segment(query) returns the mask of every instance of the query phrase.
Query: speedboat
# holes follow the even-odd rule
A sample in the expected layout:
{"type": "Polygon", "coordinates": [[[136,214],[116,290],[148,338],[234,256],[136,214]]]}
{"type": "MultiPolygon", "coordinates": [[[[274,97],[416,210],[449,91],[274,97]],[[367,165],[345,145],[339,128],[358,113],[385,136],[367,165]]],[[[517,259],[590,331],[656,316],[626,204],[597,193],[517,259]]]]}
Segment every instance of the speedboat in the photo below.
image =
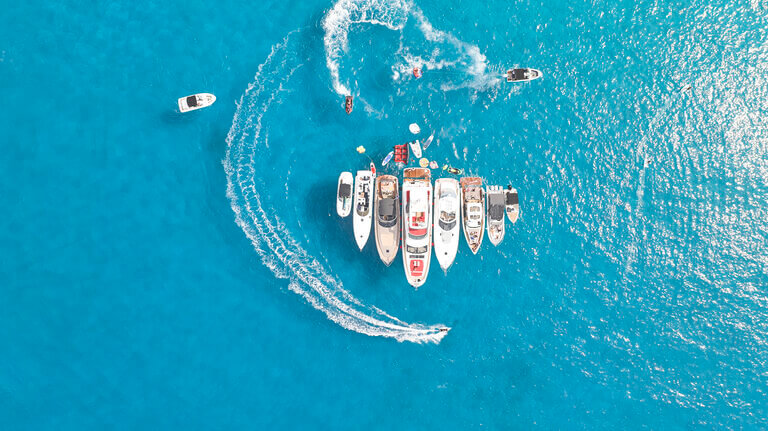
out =
{"type": "Polygon", "coordinates": [[[507,82],[522,82],[534,80],[543,77],[542,72],[536,69],[528,68],[516,68],[514,69],[510,69],[507,71],[506,78],[507,82]]]}
{"type": "Polygon", "coordinates": [[[178,99],[178,103],[179,109],[182,113],[196,110],[207,107],[213,104],[216,100],[215,95],[208,93],[200,93],[184,97],[178,99]]]}
{"type": "Polygon", "coordinates": [[[424,283],[428,275],[431,252],[431,237],[432,221],[431,217],[432,203],[432,190],[430,169],[425,168],[406,168],[404,172],[402,191],[402,219],[403,231],[402,235],[403,261],[408,283],[417,288],[424,283]]]}
{"type": "Polygon", "coordinates": [[[482,186],[482,179],[478,177],[465,177],[460,180],[462,201],[462,218],[464,234],[466,241],[474,255],[476,254],[483,240],[485,225],[485,192],[482,186]]]}
{"type": "Polygon", "coordinates": [[[398,188],[398,181],[397,177],[390,175],[384,175],[376,178],[375,183],[375,208],[374,225],[376,245],[379,256],[382,261],[385,265],[389,266],[397,255],[400,239],[400,206],[398,188]]]}
{"type": "Polygon", "coordinates": [[[494,246],[497,246],[502,240],[505,234],[504,218],[505,210],[505,201],[504,192],[500,186],[489,186],[487,188],[487,227],[489,239],[494,246]]]}
{"type": "Polygon", "coordinates": [[[519,205],[518,194],[517,190],[510,185],[508,185],[506,190],[504,191],[505,195],[505,207],[507,216],[512,223],[515,224],[519,216],[519,205]]]}
{"type": "Polygon", "coordinates": [[[435,181],[434,191],[435,195],[434,218],[434,242],[435,254],[442,270],[447,271],[454,261],[458,248],[461,226],[461,192],[458,180],[447,178],[441,178],[435,181]]]}
{"type": "Polygon", "coordinates": [[[347,217],[350,213],[352,205],[352,196],[353,178],[351,172],[342,172],[339,177],[337,187],[337,196],[336,205],[337,213],[341,218],[347,217]]]}
{"type": "Polygon", "coordinates": [[[362,251],[369,237],[371,228],[373,199],[373,173],[369,170],[361,170],[357,172],[355,180],[355,190],[354,207],[353,228],[355,239],[360,250],[362,251]]]}

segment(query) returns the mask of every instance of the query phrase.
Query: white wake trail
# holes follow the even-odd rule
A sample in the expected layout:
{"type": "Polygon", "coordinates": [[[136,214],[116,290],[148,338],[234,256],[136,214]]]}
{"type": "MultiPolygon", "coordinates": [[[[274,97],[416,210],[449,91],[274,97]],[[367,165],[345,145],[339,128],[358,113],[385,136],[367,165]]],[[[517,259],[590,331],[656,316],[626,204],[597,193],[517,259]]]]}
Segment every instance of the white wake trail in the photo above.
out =
{"type": "Polygon", "coordinates": [[[341,76],[340,62],[349,49],[349,35],[351,26],[365,24],[385,27],[402,33],[411,18],[423,39],[415,42],[429,41],[430,49],[418,55],[419,48],[407,46],[407,41],[401,37],[401,44],[396,53],[402,63],[392,65],[393,79],[398,79],[402,76],[408,76],[415,66],[425,70],[458,69],[452,73],[470,76],[471,80],[459,84],[445,83],[440,87],[445,91],[468,87],[483,89],[500,82],[499,73],[489,73],[486,58],[477,46],[461,41],[452,34],[434,28],[426,18],[421,10],[410,0],[338,0],[323,18],[324,42],[326,62],[335,92],[343,96],[353,94],[348,79],[341,76]],[[441,47],[450,48],[448,54],[441,47]]]}
{"type": "Polygon", "coordinates": [[[223,163],[227,178],[227,193],[238,224],[252,243],[263,262],[277,277],[289,279],[289,289],[300,295],[315,308],[325,313],[328,318],[346,329],[373,336],[389,337],[401,341],[420,343],[431,342],[438,343],[447,333],[448,328],[438,325],[409,324],[398,319],[373,306],[366,306],[344,289],[342,283],[316,259],[307,253],[279,220],[269,202],[267,193],[261,193],[257,184],[257,173],[260,162],[270,151],[263,136],[262,118],[272,105],[280,101],[280,97],[298,67],[289,66],[290,61],[298,57],[292,47],[296,32],[292,32],[282,41],[274,46],[266,61],[259,68],[253,83],[249,85],[238,103],[232,126],[227,137],[227,151],[223,163]]]}

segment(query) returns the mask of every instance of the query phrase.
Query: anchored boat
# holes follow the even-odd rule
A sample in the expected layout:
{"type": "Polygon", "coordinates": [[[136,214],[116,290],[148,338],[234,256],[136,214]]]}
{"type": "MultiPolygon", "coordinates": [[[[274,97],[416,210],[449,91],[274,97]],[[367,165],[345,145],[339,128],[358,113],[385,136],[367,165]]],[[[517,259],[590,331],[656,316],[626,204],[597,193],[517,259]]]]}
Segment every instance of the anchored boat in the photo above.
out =
{"type": "Polygon", "coordinates": [[[376,245],[379,256],[383,263],[388,266],[392,263],[398,252],[400,237],[400,207],[398,189],[398,181],[397,177],[390,175],[384,175],[376,178],[375,185],[375,210],[374,225],[376,245]]]}
{"type": "Polygon", "coordinates": [[[353,178],[351,172],[342,172],[339,177],[337,187],[337,199],[336,204],[337,214],[341,217],[347,217],[350,213],[352,205],[352,198],[353,178]]]}
{"type": "Polygon", "coordinates": [[[462,219],[465,238],[470,249],[475,255],[478,251],[483,239],[485,225],[485,192],[482,186],[482,179],[478,177],[463,177],[460,182],[461,186],[462,204],[462,219]]]}
{"type": "Polygon", "coordinates": [[[458,248],[461,226],[461,189],[457,180],[448,178],[441,178],[435,181],[434,192],[435,196],[434,217],[434,242],[435,254],[441,268],[446,272],[454,261],[458,248]]]}
{"type": "Polygon", "coordinates": [[[506,77],[507,82],[522,82],[529,81],[540,78],[543,76],[540,70],[529,68],[517,68],[513,69],[508,69],[506,77]]]}
{"type": "Polygon", "coordinates": [[[504,191],[505,195],[505,202],[506,214],[510,221],[514,224],[517,220],[519,216],[519,205],[518,194],[517,190],[510,185],[508,185],[506,190],[504,191]]]}
{"type": "Polygon", "coordinates": [[[369,237],[371,228],[373,196],[373,173],[369,170],[361,170],[357,172],[355,180],[355,191],[354,206],[353,229],[356,242],[361,252],[369,237]]]}
{"type": "Polygon", "coordinates": [[[204,108],[209,106],[213,104],[216,100],[215,95],[208,93],[200,93],[184,97],[178,99],[178,103],[179,109],[182,113],[196,110],[204,108]]]}
{"type": "Polygon", "coordinates": [[[432,190],[430,169],[425,168],[406,168],[404,174],[402,189],[403,207],[402,219],[403,227],[402,237],[403,253],[403,261],[407,279],[410,284],[417,288],[425,282],[428,274],[431,252],[431,230],[432,190]]]}
{"type": "Polygon", "coordinates": [[[502,240],[505,234],[504,218],[505,210],[505,201],[504,192],[500,186],[487,186],[487,227],[489,239],[494,246],[497,246],[502,240]]]}

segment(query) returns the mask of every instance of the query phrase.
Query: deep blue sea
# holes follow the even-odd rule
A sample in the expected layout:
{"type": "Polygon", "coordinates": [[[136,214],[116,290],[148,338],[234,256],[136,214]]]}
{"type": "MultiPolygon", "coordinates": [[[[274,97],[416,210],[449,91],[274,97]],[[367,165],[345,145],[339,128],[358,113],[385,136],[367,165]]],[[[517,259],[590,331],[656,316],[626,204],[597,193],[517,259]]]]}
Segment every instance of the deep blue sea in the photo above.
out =
{"type": "MultiPolygon", "coordinates": [[[[768,4],[765,0],[705,1],[384,0],[89,2],[32,0],[0,6],[0,132],[0,428],[10,430],[154,429],[417,430],[519,429],[760,429],[768,426],[768,4]],[[412,139],[406,126],[413,121],[437,138],[424,156],[503,186],[511,182],[520,192],[521,218],[497,248],[486,239],[475,257],[462,240],[454,266],[444,275],[434,258],[427,283],[416,291],[406,283],[400,257],[388,269],[379,261],[372,238],[361,254],[354,244],[351,220],[336,217],[334,195],[339,172],[366,168],[370,157],[378,163],[393,145],[412,139]],[[219,100],[210,108],[181,115],[175,99],[196,92],[213,92],[219,100]],[[545,77],[526,84],[507,84],[500,75],[511,66],[540,68],[545,77]],[[354,113],[344,114],[343,95],[355,95],[354,113]],[[416,65],[425,71],[418,81],[409,72],[416,65]]],[[[397,174],[393,164],[379,172],[397,174]]]]}

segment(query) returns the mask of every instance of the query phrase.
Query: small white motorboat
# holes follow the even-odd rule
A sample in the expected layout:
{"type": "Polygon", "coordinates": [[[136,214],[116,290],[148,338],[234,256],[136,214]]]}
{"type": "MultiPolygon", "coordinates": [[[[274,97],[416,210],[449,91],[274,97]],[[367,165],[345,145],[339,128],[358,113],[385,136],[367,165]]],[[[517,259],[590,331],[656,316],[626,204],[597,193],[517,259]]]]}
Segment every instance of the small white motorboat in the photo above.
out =
{"type": "Polygon", "coordinates": [[[488,185],[486,194],[487,202],[487,228],[489,239],[495,247],[503,240],[505,233],[504,219],[505,211],[505,201],[504,192],[500,186],[492,186],[488,185]]]}
{"type": "Polygon", "coordinates": [[[184,97],[178,99],[178,103],[179,109],[182,113],[196,110],[207,107],[213,104],[216,100],[215,95],[208,93],[200,93],[184,97]]]}
{"type": "Polygon", "coordinates": [[[473,254],[477,254],[483,239],[485,227],[485,191],[482,186],[482,179],[478,177],[465,177],[460,180],[461,187],[462,207],[462,220],[465,239],[473,254]]]}
{"type": "Polygon", "coordinates": [[[522,82],[534,80],[542,77],[543,76],[542,72],[536,69],[528,68],[517,68],[513,69],[509,69],[507,72],[506,77],[507,82],[522,82]]]}
{"type": "Polygon", "coordinates": [[[416,123],[411,123],[409,126],[409,130],[412,134],[416,135],[420,133],[421,130],[418,124],[416,123]]]}
{"type": "Polygon", "coordinates": [[[353,221],[353,229],[356,242],[360,250],[362,251],[370,235],[372,217],[373,197],[373,173],[369,170],[361,170],[357,172],[355,180],[354,214],[353,221]]]}
{"type": "Polygon", "coordinates": [[[419,140],[417,140],[409,142],[409,144],[411,151],[415,158],[421,158],[422,156],[422,149],[419,140]]]}
{"type": "Polygon", "coordinates": [[[353,178],[351,172],[342,172],[339,177],[337,187],[337,198],[336,205],[337,213],[341,218],[347,217],[350,213],[352,205],[352,198],[353,178]]]}
{"type": "Polygon", "coordinates": [[[432,190],[430,170],[425,168],[406,168],[404,172],[402,191],[403,206],[402,225],[403,262],[408,283],[417,288],[425,283],[428,274],[431,254],[432,224],[431,212],[432,208],[432,190]]]}
{"type": "Polygon", "coordinates": [[[461,228],[461,191],[458,180],[449,178],[441,178],[435,181],[434,191],[435,195],[433,234],[435,254],[441,268],[446,272],[454,261],[457,253],[461,228]]]}
{"type": "Polygon", "coordinates": [[[380,258],[385,265],[389,266],[395,258],[398,252],[399,246],[401,229],[400,222],[400,205],[398,189],[398,178],[391,175],[384,175],[376,178],[375,183],[375,190],[374,231],[377,250],[380,258]]]}
{"type": "Polygon", "coordinates": [[[519,205],[518,194],[517,190],[510,185],[508,185],[506,190],[504,191],[505,195],[505,207],[507,216],[513,224],[518,220],[519,214],[519,205]]]}

